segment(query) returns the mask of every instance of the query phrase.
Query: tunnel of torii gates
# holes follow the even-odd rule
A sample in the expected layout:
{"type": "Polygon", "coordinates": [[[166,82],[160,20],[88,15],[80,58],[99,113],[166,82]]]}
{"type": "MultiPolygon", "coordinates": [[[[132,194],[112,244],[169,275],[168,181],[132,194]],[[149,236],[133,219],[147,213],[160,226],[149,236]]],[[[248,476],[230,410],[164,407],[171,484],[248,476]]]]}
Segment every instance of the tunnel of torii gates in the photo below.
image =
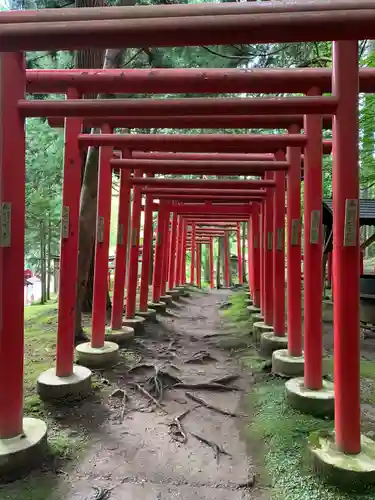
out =
{"type": "Polygon", "coordinates": [[[316,0],[309,2],[268,2],[44,10],[0,13],[0,174],[1,182],[0,463],[1,476],[20,473],[24,466],[36,466],[46,444],[46,423],[23,416],[24,305],[23,301],[25,208],[25,118],[46,117],[59,126],[65,120],[65,150],[56,367],[39,376],[37,389],[42,399],[89,391],[91,373],[87,367],[116,361],[119,342],[133,334],[130,325],[140,328],[136,299],[141,200],[146,197],[139,312],[148,315],[148,277],[152,243],[151,213],[158,208],[157,235],[154,253],[152,300],[157,306],[167,288],[185,285],[185,257],[188,245],[193,245],[192,260],[196,259],[195,245],[200,239],[198,227],[218,228],[249,221],[249,281],[253,312],[260,314],[254,324],[254,338],[261,333],[260,351],[273,355],[273,370],[292,377],[286,382],[287,399],[297,409],[322,415],[334,413],[334,433],[317,433],[309,443],[310,454],[325,472],[344,471],[343,478],[375,481],[374,443],[360,432],[359,267],[360,256],[358,212],[359,180],[358,145],[358,92],[375,92],[375,77],[372,70],[358,71],[358,39],[375,39],[375,8],[372,0],[316,0]],[[333,40],[333,69],[292,71],[194,70],[25,71],[24,51],[73,50],[82,48],[184,46],[246,43],[274,43],[333,40]],[[81,159],[81,151],[88,147],[100,147],[95,259],[95,282],[91,342],[77,347],[80,366],[73,365],[81,159]],[[334,368],[334,385],[323,379],[322,348],[322,153],[332,151],[333,202],[334,368]],[[108,259],[111,171],[120,170],[120,206],[111,327],[104,326],[108,259]],[[275,98],[80,99],[86,92],[133,93],[143,93],[296,93],[304,96],[275,98]],[[202,128],[286,129],[286,133],[257,135],[169,135],[113,134],[115,128],[151,127],[202,128]],[[304,352],[301,333],[300,212],[301,160],[303,160],[304,196],[304,352]],[[242,175],[244,180],[163,178],[153,176],[167,173],[223,176],[242,175]],[[287,264],[287,329],[284,324],[284,242],[285,186],[286,190],[287,264]],[[27,100],[25,93],[66,93],[67,100],[27,100]],[[322,142],[322,127],[333,127],[332,144],[322,142]],[[91,124],[99,127],[102,133],[82,134],[82,126],[91,124]],[[126,230],[132,189],[130,242],[126,230]],[[131,253],[125,270],[125,251],[129,245],[131,253]],[[125,321],[122,315],[126,274],[125,321]],[[169,237],[168,222],[172,214],[172,229],[169,237]]]}

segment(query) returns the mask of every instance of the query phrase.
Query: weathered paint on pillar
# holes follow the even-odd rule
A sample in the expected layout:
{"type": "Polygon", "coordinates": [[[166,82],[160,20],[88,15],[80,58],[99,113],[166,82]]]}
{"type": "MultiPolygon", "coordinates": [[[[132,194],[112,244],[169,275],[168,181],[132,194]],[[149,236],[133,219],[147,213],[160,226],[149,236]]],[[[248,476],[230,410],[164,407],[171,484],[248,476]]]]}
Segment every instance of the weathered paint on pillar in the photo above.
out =
{"type": "Polygon", "coordinates": [[[236,236],[237,250],[237,256],[238,262],[237,260],[238,268],[238,280],[239,284],[243,284],[243,267],[242,258],[241,237],[241,223],[237,222],[236,236]]]}
{"type": "MultiPolygon", "coordinates": [[[[264,266],[264,320],[267,325],[273,325],[273,318],[274,314],[273,307],[274,307],[273,300],[273,192],[269,189],[267,195],[265,202],[265,217],[264,243],[265,247],[264,254],[265,255],[264,266]]],[[[271,172],[266,172],[264,179],[273,180],[275,175],[271,172]]]]}
{"type": "MultiPolygon", "coordinates": [[[[106,322],[107,288],[108,260],[110,230],[111,197],[112,179],[112,173],[110,165],[110,160],[112,156],[112,147],[100,147],[99,154],[98,189],[95,251],[94,274],[93,306],[92,311],[92,329],[91,346],[98,349],[104,345],[105,327],[106,322]]],[[[112,131],[108,125],[103,125],[102,129],[102,133],[111,133],[112,131]]]]}
{"type": "MultiPolygon", "coordinates": [[[[64,157],[64,166],[62,196],[62,208],[60,248],[60,268],[58,311],[58,324],[56,354],[56,376],[65,377],[72,375],[73,371],[75,327],[76,296],[77,288],[78,258],[79,212],[81,185],[81,167],[82,159],[78,141],[78,136],[82,128],[82,120],[78,118],[69,118],[65,120],[64,157]]],[[[67,99],[79,99],[80,95],[75,89],[69,89],[67,99]]]]}
{"type": "MultiPolygon", "coordinates": [[[[291,147],[287,149],[287,159],[290,165],[287,177],[287,321],[288,343],[288,351],[290,356],[299,357],[302,353],[301,311],[301,186],[301,148],[291,147]]],[[[300,126],[292,126],[289,130],[290,133],[300,133],[300,126]]]]}
{"type": "Polygon", "coordinates": [[[143,242],[142,251],[141,277],[140,284],[140,296],[139,307],[140,311],[147,311],[148,307],[149,280],[151,264],[153,231],[153,198],[151,194],[147,194],[146,198],[144,214],[143,242]]]}
{"type": "Polygon", "coordinates": [[[333,130],[334,151],[333,160],[333,268],[334,310],[334,345],[335,415],[335,433],[337,448],[350,455],[360,452],[360,340],[359,330],[360,326],[359,309],[359,200],[358,123],[358,43],[354,41],[341,41],[333,43],[333,93],[340,98],[333,130]]]}
{"type": "MultiPolygon", "coordinates": [[[[322,272],[316,272],[322,269],[322,149],[322,120],[320,116],[305,116],[304,130],[308,138],[308,143],[305,149],[304,164],[304,287],[304,348],[305,356],[304,379],[305,385],[308,389],[317,390],[322,389],[322,357],[323,353],[322,322],[322,307],[323,279],[322,272]]],[[[318,91],[313,89],[309,94],[318,95],[318,91]]]]}
{"type": "Polygon", "coordinates": [[[1,53],[0,58],[0,158],[1,197],[3,223],[7,230],[4,235],[4,227],[0,250],[0,377],[0,439],[14,437],[22,434],[23,404],[24,323],[24,304],[23,300],[24,284],[24,246],[25,224],[25,142],[24,121],[18,112],[18,99],[25,99],[25,66],[23,53],[1,53]]]}
{"type": "MultiPolygon", "coordinates": [[[[136,308],[136,298],[138,279],[138,262],[139,248],[140,226],[141,207],[142,201],[142,195],[140,187],[134,185],[133,192],[132,209],[131,232],[130,250],[128,268],[128,279],[126,301],[126,318],[129,319],[134,317],[136,308]]],[[[137,177],[143,177],[142,171],[136,170],[134,176],[137,177]]]]}
{"type": "MultiPolygon", "coordinates": [[[[285,336],[285,173],[282,171],[277,171],[273,174],[276,185],[273,196],[273,200],[274,204],[273,209],[273,324],[275,336],[285,336]]],[[[275,154],[275,161],[285,160],[285,153],[282,151],[275,154]]]]}
{"type": "Polygon", "coordinates": [[[111,328],[115,330],[121,329],[122,325],[122,320],[124,309],[124,298],[126,278],[126,261],[128,244],[130,200],[130,171],[126,169],[121,169],[120,174],[119,204],[118,215],[118,225],[116,250],[115,267],[114,288],[112,301],[111,324],[111,328]]]}

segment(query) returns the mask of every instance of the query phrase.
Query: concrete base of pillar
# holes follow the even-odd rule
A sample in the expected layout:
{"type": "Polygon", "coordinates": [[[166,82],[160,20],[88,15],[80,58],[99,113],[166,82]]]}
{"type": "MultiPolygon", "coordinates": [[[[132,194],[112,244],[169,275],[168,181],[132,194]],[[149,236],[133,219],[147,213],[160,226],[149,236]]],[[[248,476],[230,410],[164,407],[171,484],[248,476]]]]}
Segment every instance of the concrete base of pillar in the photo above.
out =
{"type": "Polygon", "coordinates": [[[259,314],[260,314],[261,311],[260,308],[254,305],[248,305],[247,307],[246,305],[246,310],[249,316],[253,318],[254,315],[259,314]]]}
{"type": "Polygon", "coordinates": [[[86,366],[92,368],[100,368],[113,365],[118,362],[119,354],[119,346],[113,342],[105,342],[102,348],[96,348],[92,347],[90,342],[79,344],[76,348],[76,352],[78,360],[82,366],[86,366]]]}
{"type": "Polygon", "coordinates": [[[163,302],[149,302],[148,305],[149,308],[155,310],[157,314],[158,313],[162,314],[165,313],[166,309],[166,304],[163,302]]]}
{"type": "Polygon", "coordinates": [[[272,357],[273,352],[277,350],[287,348],[288,342],[286,335],[282,337],[274,335],[273,331],[269,331],[261,335],[260,344],[260,350],[261,354],[265,357],[272,357]]]}
{"type": "Polygon", "coordinates": [[[180,296],[185,297],[190,297],[190,294],[188,289],[188,285],[178,285],[180,286],[176,286],[176,290],[179,290],[180,292],[180,296]]]}
{"type": "Polygon", "coordinates": [[[304,359],[303,355],[296,357],[290,355],[287,349],[281,349],[273,352],[272,357],[272,373],[279,376],[287,378],[292,378],[296,377],[303,376],[304,372],[304,359]]]}
{"type": "Polygon", "coordinates": [[[20,478],[41,465],[48,451],[47,438],[47,425],[41,420],[33,418],[23,418],[23,433],[18,436],[7,439],[0,439],[0,482],[9,482],[20,478]]]}
{"type": "MultiPolygon", "coordinates": [[[[264,322],[264,318],[263,314],[259,312],[259,313],[252,314],[250,318],[254,325],[255,322],[264,322]]],[[[252,307],[254,306],[249,306],[252,307]]]]}
{"type": "Polygon", "coordinates": [[[375,485],[375,442],[362,434],[361,438],[361,453],[354,455],[349,455],[339,451],[335,442],[335,437],[334,432],[327,432],[326,430],[313,432],[308,439],[308,448],[314,471],[332,484],[352,490],[362,490],[371,485],[375,485]]]}
{"type": "Polygon", "coordinates": [[[73,365],[73,372],[70,376],[62,377],[57,376],[55,367],[44,372],[37,378],[37,393],[43,401],[56,400],[62,400],[66,398],[83,398],[89,395],[92,389],[91,384],[91,371],[84,366],[73,365]]]}
{"type": "Polygon", "coordinates": [[[181,295],[181,291],[177,289],[172,289],[174,290],[169,290],[166,292],[167,296],[171,296],[173,301],[177,301],[179,300],[181,295]]]}
{"type": "Polygon", "coordinates": [[[119,345],[126,344],[134,340],[135,332],[134,328],[127,326],[123,326],[122,328],[117,330],[109,328],[106,328],[105,337],[105,341],[113,342],[119,345]]]}
{"type": "Polygon", "coordinates": [[[145,320],[143,317],[135,316],[132,318],[124,318],[122,322],[123,327],[129,327],[133,329],[135,334],[139,334],[143,332],[144,330],[144,326],[145,320]]]}
{"type": "Polygon", "coordinates": [[[246,300],[245,298],[245,304],[246,308],[248,306],[252,306],[253,304],[253,300],[251,298],[247,298],[246,300]]]}
{"type": "Polygon", "coordinates": [[[165,295],[160,297],[160,301],[165,303],[168,306],[172,306],[173,304],[173,299],[171,295],[165,295]]]}
{"type": "Polygon", "coordinates": [[[285,385],[287,400],[292,407],[303,413],[310,414],[319,417],[332,417],[334,412],[334,383],[324,380],[323,381],[322,390],[311,390],[306,388],[304,384],[304,379],[301,377],[288,380],[285,385]]]}
{"type": "Polygon", "coordinates": [[[147,321],[152,322],[156,322],[157,320],[156,314],[156,310],[152,309],[148,309],[147,311],[137,311],[136,314],[138,316],[144,318],[147,323],[147,321]]]}
{"type": "Polygon", "coordinates": [[[260,343],[262,334],[268,332],[273,332],[273,327],[264,323],[264,321],[258,321],[254,323],[253,324],[253,337],[255,342],[260,343]]]}

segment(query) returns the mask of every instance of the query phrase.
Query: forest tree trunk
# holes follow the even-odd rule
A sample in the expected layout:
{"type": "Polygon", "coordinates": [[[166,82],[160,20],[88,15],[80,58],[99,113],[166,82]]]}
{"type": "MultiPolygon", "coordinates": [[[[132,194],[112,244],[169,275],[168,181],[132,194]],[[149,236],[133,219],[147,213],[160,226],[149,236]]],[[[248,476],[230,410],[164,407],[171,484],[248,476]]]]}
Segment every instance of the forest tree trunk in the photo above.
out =
{"type": "MultiPolygon", "coordinates": [[[[81,192],[80,209],[79,253],[78,258],[78,274],[77,291],[75,333],[77,340],[85,338],[83,332],[81,324],[82,309],[84,301],[87,296],[87,286],[90,268],[92,264],[93,254],[95,239],[96,215],[98,179],[98,165],[99,153],[98,148],[89,148],[87,156],[81,192]]],[[[119,67],[123,56],[123,49],[107,49],[103,66],[103,69],[107,69],[119,67]]],[[[95,132],[95,129],[90,132],[95,132]]]]}

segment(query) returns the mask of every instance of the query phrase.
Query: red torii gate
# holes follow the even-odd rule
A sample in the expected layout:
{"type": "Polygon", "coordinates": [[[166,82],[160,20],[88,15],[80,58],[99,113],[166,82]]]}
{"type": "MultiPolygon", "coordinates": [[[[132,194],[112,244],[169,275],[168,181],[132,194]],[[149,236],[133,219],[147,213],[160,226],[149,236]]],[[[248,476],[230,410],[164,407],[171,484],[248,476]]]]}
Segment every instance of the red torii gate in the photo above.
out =
{"type": "MultiPolygon", "coordinates": [[[[285,5],[269,2],[265,5],[244,4],[232,5],[209,5],[163,6],[163,13],[156,7],[107,9],[86,9],[80,13],[73,9],[63,15],[61,11],[39,12],[2,13],[0,28],[1,51],[8,51],[1,55],[0,133],[1,143],[2,217],[10,221],[12,230],[4,232],[1,251],[2,265],[2,281],[8,288],[0,293],[2,314],[0,361],[0,380],[8,386],[0,388],[0,406],[5,409],[0,420],[0,438],[25,436],[28,432],[28,421],[22,422],[23,304],[17,293],[23,279],[24,191],[24,123],[22,118],[28,112],[41,113],[24,101],[25,75],[22,56],[11,51],[59,49],[71,49],[85,47],[174,45],[287,41],[339,39],[334,45],[333,92],[340,98],[323,101],[335,112],[333,174],[335,195],[334,240],[335,332],[335,442],[337,449],[347,454],[358,455],[361,449],[359,390],[359,313],[358,302],[359,288],[358,193],[357,110],[358,78],[357,43],[349,40],[374,37],[375,8],[370,0],[327,2],[317,0],[313,3],[285,5]],[[13,284],[13,290],[9,290],[9,282],[13,284]],[[13,398],[4,399],[10,393],[13,398]],[[23,107],[22,115],[18,104],[23,107]]],[[[321,460],[320,448],[314,447],[312,454],[321,460]]],[[[315,227],[312,223],[307,229],[313,228],[311,240],[316,241],[315,227]]],[[[330,442],[320,435],[319,440],[330,447],[330,442]]],[[[318,122],[311,121],[310,127],[314,129],[318,122]]],[[[293,384],[287,384],[288,390],[293,392],[293,384]]],[[[100,113],[105,109],[105,105],[99,105],[100,113]]],[[[40,431],[42,441],[45,430],[40,431]]]]}

